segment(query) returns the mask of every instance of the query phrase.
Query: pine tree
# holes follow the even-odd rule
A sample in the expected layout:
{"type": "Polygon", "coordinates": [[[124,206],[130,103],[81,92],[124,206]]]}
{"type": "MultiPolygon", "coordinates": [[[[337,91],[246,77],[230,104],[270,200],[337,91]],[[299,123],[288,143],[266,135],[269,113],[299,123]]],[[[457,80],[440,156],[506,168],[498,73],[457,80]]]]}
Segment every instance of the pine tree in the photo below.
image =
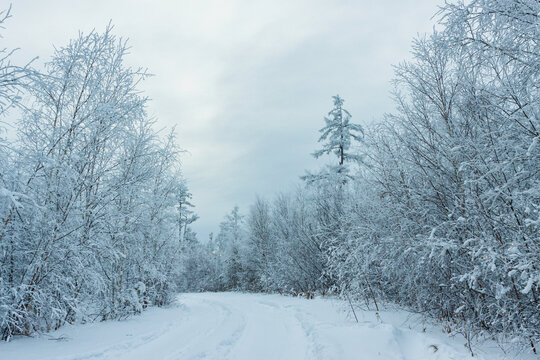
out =
{"type": "Polygon", "coordinates": [[[352,140],[362,142],[364,133],[362,128],[359,124],[355,124],[350,121],[352,115],[343,106],[344,100],[338,95],[332,97],[334,106],[324,119],[326,124],[319,132],[322,134],[317,142],[323,143],[323,147],[312,154],[317,159],[326,154],[328,155],[332,153],[337,157],[338,165],[330,166],[318,174],[313,174],[309,173],[301,178],[309,183],[338,175],[342,182],[346,181],[348,170],[346,163],[351,162],[360,162],[363,157],[350,151],[352,140]]]}

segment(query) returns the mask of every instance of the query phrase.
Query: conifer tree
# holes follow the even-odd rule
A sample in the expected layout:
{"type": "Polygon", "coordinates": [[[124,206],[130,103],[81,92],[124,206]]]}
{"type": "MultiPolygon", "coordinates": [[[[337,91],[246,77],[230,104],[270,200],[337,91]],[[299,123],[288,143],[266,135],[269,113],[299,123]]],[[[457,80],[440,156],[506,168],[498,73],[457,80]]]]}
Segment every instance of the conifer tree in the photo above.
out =
{"type": "Polygon", "coordinates": [[[318,174],[308,173],[301,178],[309,183],[320,180],[327,179],[336,175],[341,179],[340,183],[345,182],[347,177],[348,169],[345,163],[354,162],[359,162],[363,159],[361,156],[352,152],[351,149],[352,140],[362,142],[363,138],[363,129],[359,124],[355,124],[350,121],[352,116],[343,106],[344,100],[338,95],[332,97],[334,106],[324,119],[326,125],[318,131],[322,134],[317,142],[322,143],[322,148],[316,151],[312,155],[317,159],[324,155],[328,155],[332,153],[337,157],[338,164],[329,166],[318,174]]]}

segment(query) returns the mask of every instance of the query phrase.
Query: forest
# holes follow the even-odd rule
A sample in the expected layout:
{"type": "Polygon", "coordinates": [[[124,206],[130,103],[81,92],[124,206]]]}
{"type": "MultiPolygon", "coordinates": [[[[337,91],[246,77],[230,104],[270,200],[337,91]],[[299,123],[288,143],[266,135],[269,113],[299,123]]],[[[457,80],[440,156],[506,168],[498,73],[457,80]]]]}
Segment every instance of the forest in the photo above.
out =
{"type": "MultiPolygon", "coordinates": [[[[345,99],[329,93],[328,114],[317,123],[321,134],[312,156],[322,159],[319,170],[304,171],[295,189],[269,197],[257,197],[245,214],[236,206],[225,217],[216,236],[200,240],[190,226],[197,218],[180,164],[181,152],[172,128],[166,135],[156,130],[154,119],[147,115],[143,83],[149,75],[145,69],[125,65],[128,45],[112,28],[79,35],[68,44],[57,48],[43,70],[36,70],[32,63],[17,65],[11,63],[12,50],[4,49],[0,56],[0,122],[9,114],[18,113],[15,138],[0,137],[0,332],[2,340],[53,330],[67,323],[126,318],[151,306],[169,304],[178,292],[233,291],[276,293],[299,296],[329,295],[342,297],[352,306],[377,312],[385,304],[394,304],[442,323],[449,333],[461,333],[470,344],[483,338],[494,338],[503,343],[518,343],[536,354],[540,341],[540,5],[536,0],[475,0],[445,3],[436,15],[437,27],[431,33],[412,40],[411,59],[395,65],[393,87],[394,110],[372,125],[361,122],[362,115],[349,113],[345,99]]],[[[7,26],[10,10],[3,12],[1,23],[7,26]]],[[[369,101],[348,96],[348,102],[369,101]]]]}

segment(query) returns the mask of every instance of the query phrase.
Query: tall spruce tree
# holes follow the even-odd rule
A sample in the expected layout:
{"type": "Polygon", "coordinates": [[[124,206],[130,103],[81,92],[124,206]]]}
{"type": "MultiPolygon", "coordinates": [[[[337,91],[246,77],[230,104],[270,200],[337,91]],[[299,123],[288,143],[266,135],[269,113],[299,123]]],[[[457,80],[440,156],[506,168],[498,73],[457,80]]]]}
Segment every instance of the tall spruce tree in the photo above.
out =
{"type": "Polygon", "coordinates": [[[325,118],[324,118],[326,125],[318,131],[322,134],[317,142],[322,143],[322,148],[316,151],[312,155],[317,159],[324,155],[328,155],[332,153],[337,157],[338,164],[329,166],[318,174],[308,173],[301,178],[305,180],[309,183],[320,180],[327,179],[336,175],[342,180],[338,182],[345,182],[347,177],[348,169],[346,163],[353,162],[359,162],[362,158],[361,156],[352,152],[351,149],[352,140],[360,142],[363,140],[363,129],[359,124],[355,124],[350,121],[351,117],[350,112],[343,107],[344,100],[338,95],[332,97],[334,106],[325,118]]]}

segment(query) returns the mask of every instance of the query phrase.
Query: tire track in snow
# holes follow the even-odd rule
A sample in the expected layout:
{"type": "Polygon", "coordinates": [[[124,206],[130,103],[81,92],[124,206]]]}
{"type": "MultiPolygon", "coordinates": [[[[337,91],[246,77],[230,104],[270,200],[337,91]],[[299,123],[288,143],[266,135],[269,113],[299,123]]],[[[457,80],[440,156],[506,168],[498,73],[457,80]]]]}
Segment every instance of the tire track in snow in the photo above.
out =
{"type": "MultiPolygon", "coordinates": [[[[62,357],[55,357],[54,360],[79,360],[102,359],[118,359],[130,353],[136,352],[136,350],[153,342],[171,332],[171,331],[175,324],[174,322],[170,321],[163,327],[158,330],[151,331],[134,337],[130,340],[94,351],[83,354],[73,355],[69,355],[62,357]]],[[[185,318],[187,314],[183,313],[180,313],[180,318],[185,318]]]]}
{"type": "Polygon", "coordinates": [[[166,357],[167,360],[192,359],[221,359],[226,358],[231,349],[241,336],[245,328],[245,320],[244,315],[240,312],[235,312],[220,302],[207,299],[202,299],[202,303],[206,304],[209,311],[219,309],[220,318],[218,323],[208,324],[204,332],[197,335],[188,340],[185,347],[170,356],[166,357]],[[227,331],[223,334],[224,329],[227,331]],[[232,329],[229,331],[232,324],[232,329]]]}
{"type": "Polygon", "coordinates": [[[132,352],[138,348],[144,346],[162,336],[169,331],[173,324],[168,324],[167,327],[158,332],[153,332],[147,335],[139,336],[137,338],[127,342],[111,346],[101,350],[81,355],[72,355],[60,358],[54,358],[60,360],[79,360],[102,359],[116,359],[120,354],[124,354],[127,352],[132,352]]]}
{"type": "Polygon", "coordinates": [[[303,330],[307,339],[309,339],[310,345],[310,358],[321,360],[324,359],[340,359],[342,355],[341,348],[335,344],[333,349],[328,349],[328,346],[323,345],[323,342],[317,330],[320,324],[315,324],[314,320],[309,321],[305,315],[305,311],[302,311],[295,306],[290,305],[286,307],[292,312],[294,317],[303,330]]]}
{"type": "Polygon", "coordinates": [[[299,310],[292,305],[279,305],[274,302],[264,300],[262,301],[258,301],[259,304],[269,307],[283,314],[288,314],[293,321],[302,331],[308,345],[308,346],[305,350],[305,359],[312,359],[316,360],[320,359],[319,352],[317,351],[321,349],[320,344],[316,341],[316,337],[312,336],[313,328],[309,326],[299,318],[299,310]]]}

